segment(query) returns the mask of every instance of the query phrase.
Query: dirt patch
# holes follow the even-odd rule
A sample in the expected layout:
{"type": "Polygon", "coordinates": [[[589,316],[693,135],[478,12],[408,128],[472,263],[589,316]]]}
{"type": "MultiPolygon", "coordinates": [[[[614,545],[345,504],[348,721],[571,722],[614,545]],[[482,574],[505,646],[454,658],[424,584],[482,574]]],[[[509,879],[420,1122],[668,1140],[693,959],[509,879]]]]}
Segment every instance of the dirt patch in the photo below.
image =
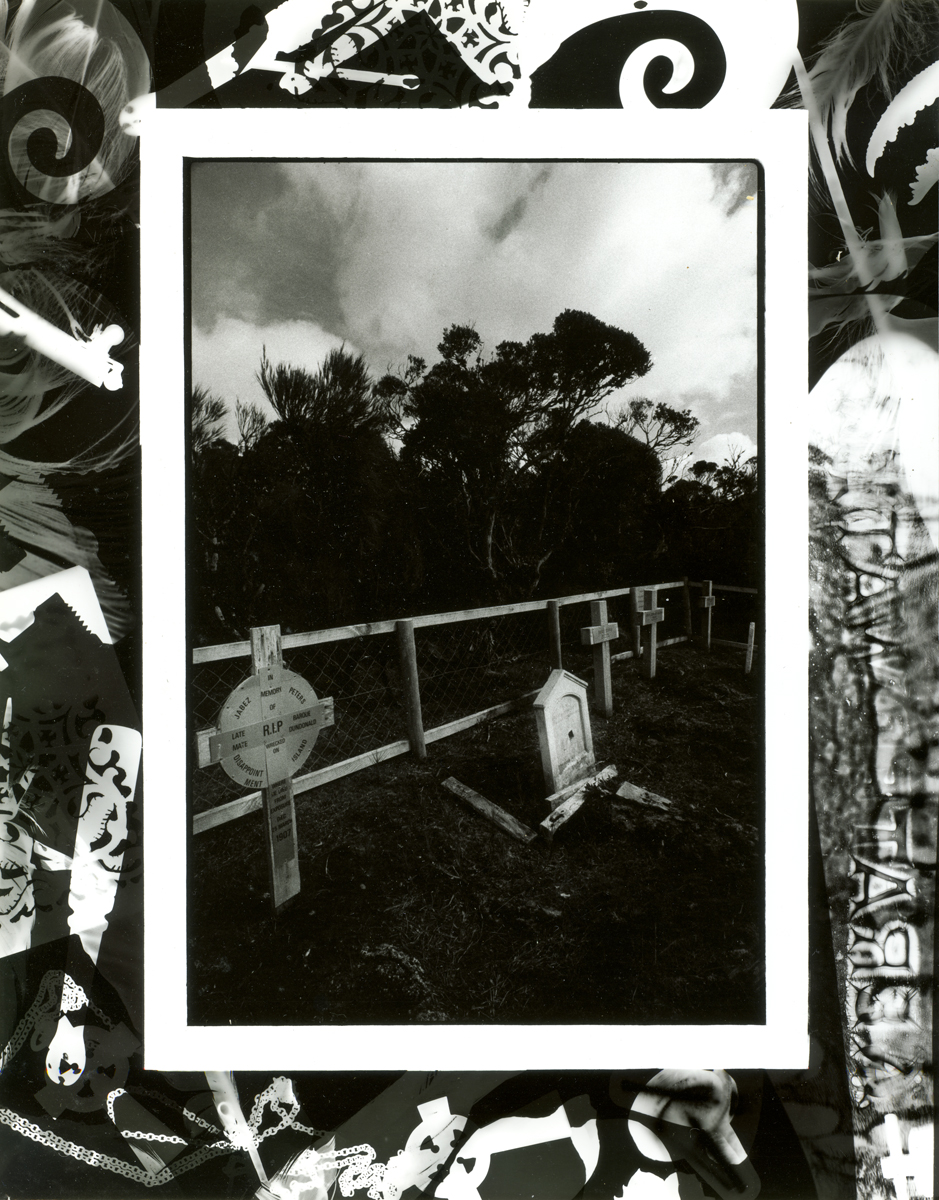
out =
{"type": "Polygon", "coordinates": [[[617,766],[618,779],[590,791],[584,807],[551,847],[516,842],[440,786],[451,774],[533,829],[547,814],[534,718],[530,710],[493,720],[430,747],[427,762],[398,758],[297,797],[303,892],[276,920],[270,913],[260,813],[193,838],[190,871],[190,1020],[196,1024],[497,1023],[760,1023],[764,1018],[762,717],[760,680],[743,674],[741,653],[718,648],[708,657],[692,647],[673,647],[660,656],[657,680],[645,682],[632,662],[614,668],[614,715],[592,720],[597,759],[617,766]],[[665,809],[615,796],[622,779],[669,799],[665,809]]]}

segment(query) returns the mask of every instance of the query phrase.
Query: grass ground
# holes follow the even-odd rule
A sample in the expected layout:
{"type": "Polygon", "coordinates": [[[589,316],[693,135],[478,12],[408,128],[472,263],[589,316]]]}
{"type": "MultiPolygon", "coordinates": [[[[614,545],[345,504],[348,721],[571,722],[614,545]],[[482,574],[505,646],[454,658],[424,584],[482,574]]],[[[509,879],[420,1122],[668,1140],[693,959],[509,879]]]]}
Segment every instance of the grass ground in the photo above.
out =
{"type": "Polygon", "coordinates": [[[276,920],[270,912],[260,813],[197,836],[190,845],[190,1021],[197,1024],[492,1023],[760,1023],[764,1014],[762,706],[759,675],[743,676],[742,652],[719,647],[707,656],[693,646],[677,646],[660,653],[657,680],[646,682],[632,661],[614,666],[614,714],[592,720],[597,762],[615,764],[619,780],[591,791],[581,813],[561,831],[553,847],[515,842],[440,786],[451,774],[534,828],[547,814],[534,719],[530,709],[491,721],[430,747],[426,762],[397,758],[297,797],[302,893],[276,920]],[[672,801],[665,811],[615,796],[615,788],[625,779],[672,801]]]}

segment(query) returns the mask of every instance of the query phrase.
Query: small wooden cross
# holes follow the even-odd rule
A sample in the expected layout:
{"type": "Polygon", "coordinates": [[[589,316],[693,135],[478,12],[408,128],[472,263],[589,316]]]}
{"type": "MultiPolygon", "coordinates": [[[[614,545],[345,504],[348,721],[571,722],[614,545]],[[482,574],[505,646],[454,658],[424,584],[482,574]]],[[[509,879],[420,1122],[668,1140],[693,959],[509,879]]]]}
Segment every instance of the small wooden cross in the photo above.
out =
{"type": "Polygon", "coordinates": [[[637,610],[636,616],[637,624],[640,628],[642,645],[642,655],[641,659],[643,674],[646,679],[654,679],[656,672],[657,624],[664,620],[664,608],[657,607],[657,587],[643,591],[643,608],[637,610]]]}
{"type": "Polygon", "coordinates": [[[712,611],[716,599],[713,593],[713,584],[711,580],[703,580],[702,585],[702,594],[698,601],[698,606],[702,609],[701,618],[700,635],[704,643],[705,650],[710,651],[711,645],[712,611]]]}
{"type": "Polygon", "coordinates": [[[607,621],[608,613],[606,600],[591,601],[591,615],[592,625],[581,629],[581,644],[593,646],[594,680],[594,703],[597,712],[606,717],[612,714],[612,692],[610,647],[609,642],[619,637],[618,623],[607,621]]]}
{"type": "Polygon", "coordinates": [[[291,776],[303,765],[321,729],[334,724],[333,698],[318,699],[303,679],[282,667],[280,626],[251,629],[253,675],[232,692],[219,720],[238,723],[209,737],[209,763],[220,763],[231,777],[246,787],[260,788],[267,835],[267,850],[272,902],[275,911],[300,892],[300,884],[296,821],[291,776]]]}

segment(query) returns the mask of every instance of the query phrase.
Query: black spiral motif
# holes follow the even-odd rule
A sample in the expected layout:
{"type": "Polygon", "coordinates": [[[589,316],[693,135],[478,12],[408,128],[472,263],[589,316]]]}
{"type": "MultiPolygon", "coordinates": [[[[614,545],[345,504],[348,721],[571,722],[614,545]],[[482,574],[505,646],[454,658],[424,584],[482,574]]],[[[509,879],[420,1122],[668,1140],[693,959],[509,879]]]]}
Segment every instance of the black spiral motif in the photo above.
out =
{"type": "Polygon", "coordinates": [[[618,84],[624,65],[633,52],[649,41],[666,38],[682,43],[694,57],[694,73],[687,85],[678,92],[669,95],[662,90],[671,77],[671,63],[658,56],[647,65],[643,80],[644,90],[650,102],[657,108],[701,108],[711,101],[721,89],[726,75],[726,59],[720,39],[707,23],[692,14],[670,10],[650,12],[631,12],[604,19],[587,26],[566,39],[551,58],[531,74],[531,108],[622,108],[618,84]]]}
{"type": "Polygon", "coordinates": [[[0,185],[7,196],[20,203],[30,204],[41,198],[26,186],[10,156],[10,139],[18,123],[31,112],[50,110],[61,115],[68,122],[72,137],[68,149],[60,155],[58,137],[52,128],[37,128],[26,139],[26,156],[30,167],[43,177],[62,178],[78,173],[92,163],[102,146],[106,128],[105,116],[99,103],[92,93],[80,84],[64,77],[44,76],[24,83],[0,100],[0,185]]]}

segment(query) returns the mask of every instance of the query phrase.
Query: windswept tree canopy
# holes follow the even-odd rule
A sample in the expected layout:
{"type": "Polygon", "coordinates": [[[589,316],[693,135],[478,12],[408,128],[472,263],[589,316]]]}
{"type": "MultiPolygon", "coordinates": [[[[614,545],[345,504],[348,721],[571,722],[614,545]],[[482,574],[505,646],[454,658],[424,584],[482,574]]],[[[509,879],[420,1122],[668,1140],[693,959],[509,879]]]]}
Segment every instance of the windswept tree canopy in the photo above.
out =
{"type": "Polygon", "coordinates": [[[494,594],[535,588],[542,568],[569,528],[568,508],[559,491],[564,453],[576,424],[596,413],[605,398],[651,369],[651,355],[637,338],[586,313],[567,309],[556,318],[550,333],[535,333],[526,342],[502,341],[491,356],[484,355],[481,338],[473,327],[455,325],[446,330],[438,347],[441,358],[429,370],[422,360],[411,357],[402,376],[382,378],[375,391],[395,421],[402,446],[402,459],[434,494],[435,512],[447,514],[448,537],[458,539],[466,556],[494,594]]]}
{"type": "Polygon", "coordinates": [[[645,398],[638,398],[631,401],[626,409],[615,422],[617,428],[645,443],[661,457],[667,457],[678,448],[691,446],[697,436],[700,422],[688,409],[678,410],[662,402],[655,403],[645,398]]]}
{"type": "MultiPolygon", "coordinates": [[[[197,527],[202,553],[194,558],[193,575],[202,627],[215,629],[214,637],[240,635],[251,625],[281,623],[285,629],[324,627],[385,606],[388,590],[409,574],[415,555],[409,553],[400,519],[399,465],[384,436],[386,412],[373,396],[371,377],[363,358],[340,349],[330,351],[316,370],[270,361],[264,353],[257,378],[275,415],[255,404],[235,404],[238,445],[208,442],[197,457],[197,527]]],[[[202,425],[215,413],[202,403],[197,414],[202,425]]]]}
{"type": "Polygon", "coordinates": [[[315,372],[282,363],[273,366],[267,356],[265,347],[256,377],[267,399],[280,421],[289,426],[302,427],[328,434],[351,434],[383,431],[386,422],[385,409],[373,400],[371,374],[362,355],[353,355],[343,347],[329,351],[322,364],[315,372]]]}
{"type": "Polygon", "coordinates": [[[232,422],[222,401],[198,389],[193,396],[193,538],[190,576],[196,622],[205,641],[232,640],[254,625],[280,623],[285,630],[319,628],[415,612],[510,602],[539,594],[572,594],[675,573],[739,578],[740,564],[758,563],[759,501],[754,462],[695,463],[678,482],[661,468],[669,453],[694,438],[699,422],[688,412],[639,398],[611,425],[603,402],[651,369],[650,354],[636,337],[583,312],[567,310],[544,332],[488,350],[471,324],[445,329],[431,363],[411,354],[400,372],[373,383],[363,358],[343,348],[329,352],[314,370],[262,358],[257,376],[268,403],[235,403],[232,422]]]}
{"type": "Polygon", "coordinates": [[[757,587],[761,577],[762,546],[758,466],[757,456],[745,458],[742,450],[723,463],[699,459],[661,495],[660,524],[663,537],[663,567],[669,571],[704,577],[719,576],[757,587]]]}
{"type": "Polygon", "coordinates": [[[190,397],[191,453],[194,459],[210,446],[224,440],[223,426],[227,408],[224,400],[198,384],[193,387],[190,397]]]}
{"type": "Polygon", "coordinates": [[[442,451],[448,442],[442,426],[467,422],[474,434],[531,454],[556,448],[557,440],[578,421],[595,413],[606,397],[649,371],[653,362],[647,350],[634,335],[607,324],[588,313],[567,309],[555,319],[551,333],[535,333],[525,343],[506,341],[499,344],[491,358],[483,356],[481,336],[470,326],[450,326],[437,347],[442,359],[428,371],[423,360],[411,356],[401,377],[385,376],[375,390],[402,424],[402,435],[414,453],[427,453],[433,461],[438,435],[442,451]],[[462,404],[458,414],[448,410],[452,403],[462,404]],[[426,428],[418,435],[412,431],[423,422],[426,428]],[[437,409],[447,410],[439,420],[434,416],[437,409]]]}

